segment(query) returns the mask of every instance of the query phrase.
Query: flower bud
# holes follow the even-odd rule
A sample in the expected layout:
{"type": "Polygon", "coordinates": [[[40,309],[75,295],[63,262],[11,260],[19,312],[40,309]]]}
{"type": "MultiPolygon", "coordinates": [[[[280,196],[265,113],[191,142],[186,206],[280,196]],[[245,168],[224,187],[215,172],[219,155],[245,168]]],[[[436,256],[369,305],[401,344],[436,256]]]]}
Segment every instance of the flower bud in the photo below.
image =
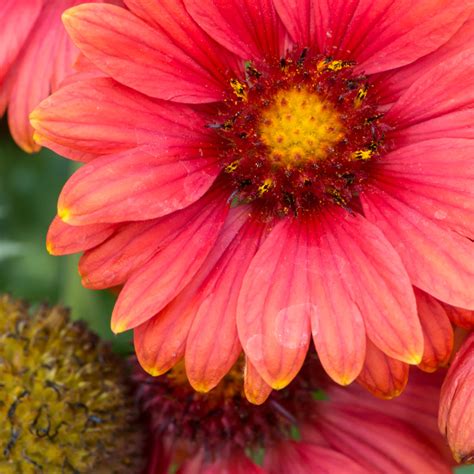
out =
{"type": "Polygon", "coordinates": [[[440,430],[446,437],[455,459],[461,463],[474,463],[474,332],[464,341],[449,370],[442,387],[440,401],[439,417],[438,421],[440,430]]]}

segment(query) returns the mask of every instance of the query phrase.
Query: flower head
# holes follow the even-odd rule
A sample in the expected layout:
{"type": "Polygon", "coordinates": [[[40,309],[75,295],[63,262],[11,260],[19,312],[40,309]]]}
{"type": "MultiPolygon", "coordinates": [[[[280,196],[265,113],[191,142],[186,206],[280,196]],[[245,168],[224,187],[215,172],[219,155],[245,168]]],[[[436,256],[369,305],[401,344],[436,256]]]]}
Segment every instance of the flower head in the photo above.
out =
{"type": "Polygon", "coordinates": [[[79,52],[67,35],[61,23],[61,13],[68,8],[81,3],[81,0],[3,0],[0,5],[0,19],[2,26],[0,33],[0,117],[8,107],[8,118],[10,130],[17,144],[27,152],[37,151],[39,147],[33,139],[33,130],[28,120],[29,113],[51,92],[56,90],[64,79],[73,72],[72,66],[79,52]]]}
{"type": "Polygon", "coordinates": [[[187,383],[182,367],[176,367],[162,377],[152,378],[137,367],[136,378],[138,388],[137,393],[154,437],[152,457],[148,469],[149,474],[167,473],[171,465],[180,472],[221,473],[265,473],[350,472],[355,474],[367,472],[450,472],[450,456],[440,447],[443,441],[436,427],[436,415],[439,392],[439,383],[432,384],[426,377],[416,377],[405,395],[390,403],[377,400],[355,386],[348,389],[336,387],[328,383],[318,362],[312,355],[292,384],[284,390],[270,394],[266,402],[258,406],[249,403],[243,395],[241,365],[237,364],[215,389],[206,394],[195,393],[187,383]]]}
{"type": "Polygon", "coordinates": [[[474,334],[471,334],[465,341],[456,356],[449,370],[442,387],[441,393],[439,417],[439,429],[445,435],[456,460],[461,463],[474,463],[474,334]]]}
{"type": "Polygon", "coordinates": [[[125,378],[126,369],[120,359],[112,354],[108,346],[101,342],[79,322],[71,322],[65,309],[42,307],[34,311],[7,296],[0,296],[0,419],[1,472],[66,472],[129,473],[140,468],[142,461],[142,441],[129,382],[125,378]]]}
{"type": "Polygon", "coordinates": [[[472,213],[474,208],[471,127],[474,53],[466,47],[472,37],[472,3],[465,0],[409,3],[404,0],[311,1],[165,0],[155,4],[142,0],[126,0],[127,9],[109,5],[81,5],[64,13],[65,26],[80,51],[100,70],[99,76],[68,85],[43,102],[31,116],[39,140],[71,159],[88,162],[65,184],[48,238],[48,248],[54,255],[85,250],[79,268],[85,287],[98,289],[123,285],[111,319],[115,332],[134,328],[136,353],[143,367],[154,376],[165,372],[183,357],[190,382],[199,391],[212,390],[232,367],[242,350],[263,381],[257,391],[266,386],[282,389],[298,374],[312,339],[322,364],[334,380],[345,385],[357,378],[383,396],[394,396],[403,390],[411,363],[430,371],[447,362],[452,348],[452,326],[444,305],[474,310],[474,265],[472,213]],[[383,373],[383,380],[373,380],[372,373],[383,373]]]}

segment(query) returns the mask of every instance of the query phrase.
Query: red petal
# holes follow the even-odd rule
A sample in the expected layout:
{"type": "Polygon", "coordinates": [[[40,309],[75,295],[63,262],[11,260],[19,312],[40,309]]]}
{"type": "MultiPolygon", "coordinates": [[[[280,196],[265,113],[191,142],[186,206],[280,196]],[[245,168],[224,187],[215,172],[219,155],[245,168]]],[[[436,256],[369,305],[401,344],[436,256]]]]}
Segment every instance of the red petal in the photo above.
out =
{"type": "Polygon", "coordinates": [[[351,280],[358,277],[358,270],[352,268],[345,254],[347,247],[357,245],[345,231],[339,220],[345,220],[344,216],[338,214],[337,218],[328,217],[320,229],[313,232],[320,234],[318,242],[315,246],[311,258],[311,269],[313,273],[314,285],[311,296],[314,306],[311,316],[311,321],[313,338],[319,358],[326,372],[339,384],[346,385],[352,382],[361,371],[365,356],[365,344],[366,338],[364,322],[357,296],[351,291],[353,283],[351,280]]]}
{"type": "Polygon", "coordinates": [[[83,278],[83,286],[94,289],[100,289],[122,285],[128,278],[145,264],[157,253],[162,250],[171,242],[179,237],[189,224],[197,219],[206,207],[214,208],[216,200],[226,200],[226,195],[219,187],[213,188],[199,200],[182,210],[167,215],[161,218],[140,222],[132,222],[121,225],[114,235],[101,245],[85,253],[79,263],[79,271],[83,278]]]}
{"type": "MultiPolygon", "coordinates": [[[[189,30],[185,30],[185,39],[179,26],[169,21],[165,30],[152,27],[125,9],[106,4],[94,5],[84,4],[68,10],[63,15],[63,21],[70,36],[83,53],[87,57],[99,68],[121,83],[152,97],[180,102],[197,103],[218,101],[223,99],[223,78],[226,64],[221,62],[220,69],[209,59],[214,53],[218,58],[223,56],[210,40],[200,48],[208,48],[208,60],[203,59],[203,52],[197,57],[192,56],[193,51],[200,50],[196,43],[202,40],[204,35],[194,34],[189,30]],[[180,39],[175,43],[174,35],[180,39]]],[[[179,10],[184,13],[176,4],[174,14],[179,10]]]]}
{"type": "Polygon", "coordinates": [[[474,150],[474,141],[466,139],[438,139],[415,144],[400,148],[384,156],[375,174],[379,187],[425,216],[437,222],[440,226],[450,228],[466,236],[474,237],[474,221],[472,217],[474,213],[474,164],[472,158],[474,150]]]}
{"type": "Polygon", "coordinates": [[[46,240],[47,251],[52,255],[63,255],[75,253],[89,249],[101,243],[109,237],[114,231],[117,226],[106,224],[100,224],[85,226],[71,226],[62,222],[58,217],[55,217],[49,228],[46,240]]]}
{"type": "Polygon", "coordinates": [[[15,140],[24,150],[29,152],[36,151],[40,148],[33,140],[33,130],[28,120],[28,115],[39,103],[43,98],[47,97],[51,90],[55,90],[66,75],[71,72],[74,59],[78,53],[61,25],[60,16],[63,10],[75,2],[72,0],[60,2],[44,2],[43,8],[22,52],[19,56],[12,72],[13,76],[8,108],[9,124],[10,130],[15,140]]]}
{"type": "Polygon", "coordinates": [[[336,449],[351,457],[357,456],[357,461],[366,468],[368,472],[381,472],[395,474],[403,474],[415,472],[425,473],[448,474],[452,472],[449,463],[444,460],[437,449],[425,439],[423,435],[407,423],[398,420],[392,417],[362,409],[347,407],[337,407],[333,406],[333,411],[327,410],[321,414],[322,419],[319,425],[325,436],[336,449]]]}
{"type": "Polygon", "coordinates": [[[229,203],[224,199],[214,199],[210,206],[204,207],[179,235],[144,265],[139,273],[135,273],[127,282],[121,292],[114,308],[112,316],[112,327],[115,332],[120,332],[139,325],[160,311],[189,283],[202,264],[214,245],[229,209],[229,203]]]}
{"type": "Polygon", "coordinates": [[[284,35],[282,26],[274,8],[272,0],[254,0],[250,2],[246,0],[184,0],[184,4],[195,21],[216,41],[245,60],[274,56],[279,57],[282,52],[283,39],[284,35]]]}
{"type": "Polygon", "coordinates": [[[465,341],[456,356],[450,368],[442,386],[440,398],[439,423],[439,429],[446,437],[455,459],[460,463],[472,463],[474,459],[474,400],[473,396],[474,376],[474,334],[471,334],[465,341]]]}
{"type": "Polygon", "coordinates": [[[370,74],[397,68],[410,63],[436,49],[451,38],[470,14],[464,0],[441,0],[434,2],[420,2],[414,3],[410,0],[380,0],[376,2],[369,0],[319,0],[312,2],[305,0],[273,0],[284,23],[294,40],[304,46],[316,44],[319,51],[332,56],[352,58],[357,60],[360,70],[370,74]]]}
{"type": "Polygon", "coordinates": [[[76,157],[78,153],[99,155],[119,152],[147,144],[163,149],[172,148],[180,145],[184,142],[196,143],[196,150],[208,148],[211,136],[203,118],[186,106],[156,101],[123,86],[108,78],[92,78],[66,86],[42,102],[30,116],[31,122],[36,130],[35,138],[41,142],[46,141],[56,151],[63,153],[69,151],[66,156],[76,157]]]}
{"type": "Polygon", "coordinates": [[[3,0],[0,6],[0,17],[2,20],[2,27],[0,30],[0,85],[10,68],[24,44],[37,18],[42,6],[43,0],[24,0],[21,4],[16,0],[3,0]]]}
{"type": "Polygon", "coordinates": [[[374,344],[367,340],[366,358],[364,366],[357,380],[361,385],[374,395],[380,398],[389,399],[396,397],[402,393],[408,381],[409,371],[409,366],[405,363],[394,359],[388,356],[378,349],[374,344]]]}
{"type": "Polygon", "coordinates": [[[455,307],[444,303],[442,303],[443,307],[452,323],[462,328],[469,330],[474,330],[474,311],[455,307]]]}
{"type": "Polygon", "coordinates": [[[430,69],[423,74],[408,88],[385,116],[384,120],[400,129],[415,124],[446,114],[464,109],[471,108],[474,101],[474,76],[470,67],[462,67],[463,64],[472,64],[474,57],[474,48],[463,51],[430,69]]]}
{"type": "Polygon", "coordinates": [[[68,181],[61,192],[58,202],[58,214],[63,221],[75,225],[122,222],[132,220],[143,220],[157,218],[181,209],[195,202],[209,189],[220,170],[216,158],[199,156],[193,145],[184,145],[173,152],[166,153],[151,147],[144,147],[98,158],[79,169],[68,181]]]}
{"type": "Polygon", "coordinates": [[[272,388],[262,378],[248,358],[246,357],[244,376],[244,389],[245,395],[248,401],[256,405],[261,405],[266,401],[272,392],[272,388]]]}
{"type": "Polygon", "coordinates": [[[272,446],[265,454],[265,464],[266,472],[270,474],[280,474],[284,473],[299,474],[317,473],[320,474],[367,474],[368,471],[349,457],[335,450],[305,442],[284,441],[272,446]]]}
{"type": "Polygon", "coordinates": [[[432,68],[455,56],[459,53],[466,50],[466,45],[472,45],[474,40],[474,16],[471,15],[462,25],[450,39],[437,49],[427,55],[421,57],[414,62],[406,66],[372,78],[381,104],[391,104],[397,100],[414,82],[432,68]]]}
{"type": "Polygon", "coordinates": [[[412,208],[377,188],[374,187],[361,195],[364,211],[368,219],[377,225],[396,249],[402,260],[414,285],[441,300],[450,304],[462,307],[474,309],[474,296],[472,292],[474,285],[474,262],[473,243],[453,232],[443,229],[412,208]]]}
{"type": "Polygon", "coordinates": [[[194,319],[187,338],[185,357],[187,375],[190,383],[198,391],[206,392],[215,387],[231,368],[234,364],[242,350],[237,334],[236,317],[237,300],[243,279],[248,267],[258,248],[266,227],[250,218],[248,222],[243,226],[212,269],[198,292],[199,301],[194,308],[194,319]]]}
{"type": "Polygon", "coordinates": [[[186,340],[195,313],[194,308],[198,300],[198,289],[203,283],[214,266],[246,220],[248,210],[244,205],[230,210],[227,220],[210,254],[201,268],[188,285],[180,294],[157,315],[134,330],[134,340],[138,358],[143,368],[153,375],[159,375],[165,372],[175,365],[184,355],[186,340]]]}
{"type": "MultiPolygon", "coordinates": [[[[423,350],[423,338],[420,324],[416,312],[416,306],[411,284],[401,260],[380,230],[358,214],[352,215],[341,208],[336,208],[325,216],[324,226],[322,230],[322,242],[326,237],[330,241],[332,257],[335,262],[328,270],[325,266],[323,272],[319,271],[322,280],[332,268],[335,273],[334,278],[340,277],[352,302],[352,307],[356,306],[362,315],[368,336],[383,352],[392,357],[408,363],[419,363],[423,350]]],[[[359,350],[359,357],[363,357],[363,351],[359,350]]],[[[339,312],[348,311],[345,306],[339,312]]],[[[314,304],[320,304],[317,297],[314,304]]]]}
{"type": "Polygon", "coordinates": [[[310,315],[313,310],[310,297],[311,288],[308,276],[309,257],[308,252],[309,245],[307,227],[298,221],[290,219],[284,219],[277,224],[260,248],[251,263],[243,282],[237,310],[237,323],[240,340],[247,356],[265,381],[274,388],[281,389],[291,381],[300,369],[308,349],[310,337],[310,315]]]}
{"type": "Polygon", "coordinates": [[[432,372],[448,364],[453,348],[453,344],[454,338],[452,326],[444,308],[438,301],[429,295],[419,290],[415,290],[417,301],[418,312],[422,326],[424,335],[424,348],[423,359],[419,365],[420,369],[428,372],[432,372]]]}

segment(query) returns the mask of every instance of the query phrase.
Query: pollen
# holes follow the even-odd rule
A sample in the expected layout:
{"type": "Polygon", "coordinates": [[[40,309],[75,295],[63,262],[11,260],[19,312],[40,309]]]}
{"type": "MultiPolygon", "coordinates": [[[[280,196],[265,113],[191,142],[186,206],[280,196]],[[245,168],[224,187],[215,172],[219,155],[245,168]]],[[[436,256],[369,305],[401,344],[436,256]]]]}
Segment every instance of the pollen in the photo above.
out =
{"type": "Polygon", "coordinates": [[[290,167],[310,161],[318,161],[324,159],[334,145],[344,138],[345,132],[338,113],[331,104],[315,93],[303,88],[295,88],[288,90],[282,90],[277,93],[268,108],[262,114],[260,130],[260,139],[269,149],[270,156],[275,163],[279,163],[290,167]]]}

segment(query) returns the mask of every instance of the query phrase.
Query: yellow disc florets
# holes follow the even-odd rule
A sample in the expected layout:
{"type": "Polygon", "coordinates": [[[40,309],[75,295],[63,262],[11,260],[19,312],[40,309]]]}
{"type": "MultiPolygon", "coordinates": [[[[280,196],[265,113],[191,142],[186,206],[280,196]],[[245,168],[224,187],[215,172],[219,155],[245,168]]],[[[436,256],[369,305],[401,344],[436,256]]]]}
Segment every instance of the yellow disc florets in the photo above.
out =
{"type": "Polygon", "coordinates": [[[270,155],[274,162],[279,162],[288,167],[301,164],[308,161],[317,161],[323,159],[330,153],[330,149],[344,137],[344,128],[339,118],[339,114],[329,102],[304,88],[295,88],[288,90],[282,90],[277,93],[269,107],[262,114],[260,132],[261,140],[268,147],[270,155]]]}
{"type": "Polygon", "coordinates": [[[36,312],[29,311],[28,307],[5,296],[0,296],[0,470],[1,474],[18,473],[124,473],[139,472],[141,461],[141,440],[129,387],[124,377],[125,369],[121,359],[115,356],[110,349],[80,323],[70,321],[64,309],[40,307],[36,312]]]}

